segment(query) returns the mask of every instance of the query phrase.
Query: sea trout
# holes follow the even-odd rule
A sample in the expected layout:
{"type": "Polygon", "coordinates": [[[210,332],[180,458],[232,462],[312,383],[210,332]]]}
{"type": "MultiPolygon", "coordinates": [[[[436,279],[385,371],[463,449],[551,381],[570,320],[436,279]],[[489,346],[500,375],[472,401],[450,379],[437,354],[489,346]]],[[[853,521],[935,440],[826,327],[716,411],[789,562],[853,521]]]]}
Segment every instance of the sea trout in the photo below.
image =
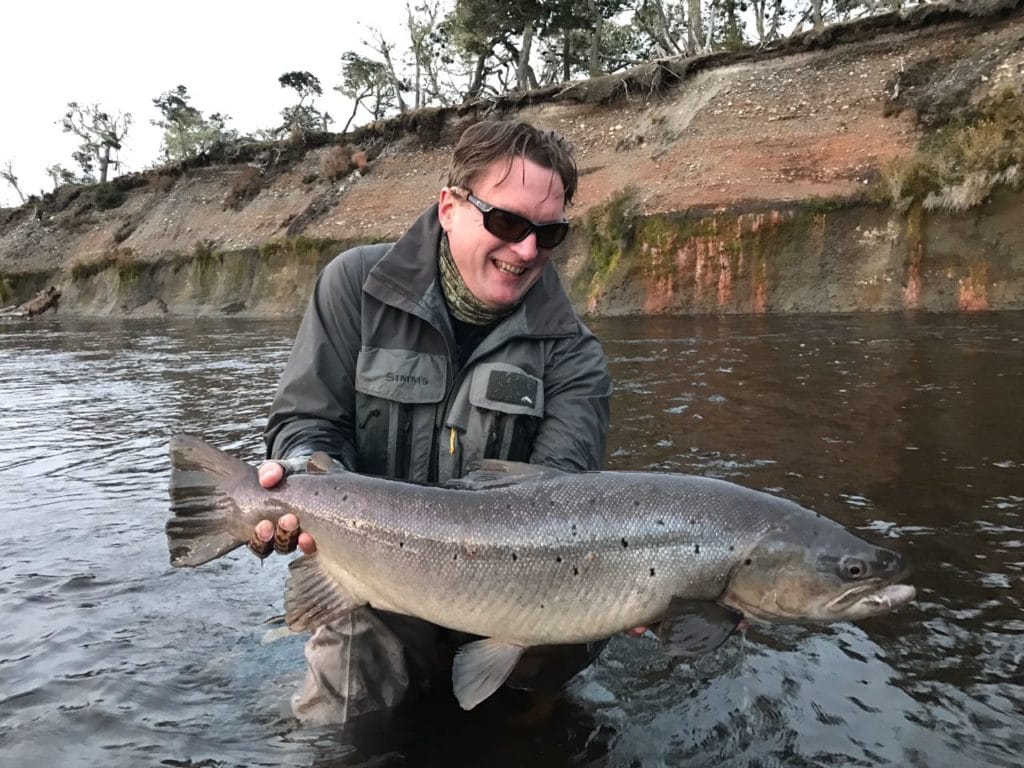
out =
{"type": "Polygon", "coordinates": [[[680,474],[613,471],[570,473],[536,465],[487,460],[465,477],[442,485],[420,485],[350,473],[323,453],[312,456],[306,474],[291,475],[271,490],[260,487],[253,467],[191,436],[174,436],[170,443],[172,516],[166,526],[172,565],[193,567],[206,563],[248,542],[258,521],[294,512],[317,543],[317,552],[292,561],[285,600],[286,620],[295,631],[317,628],[365,604],[485,638],[460,647],[453,666],[453,689],[462,707],[471,709],[501,686],[528,646],[596,641],[636,626],[652,626],[677,655],[699,655],[722,644],[743,620],[774,623],[830,622],[859,619],[892,610],[914,599],[914,587],[898,583],[907,570],[900,554],[865,543],[838,524],[788,500],[717,479],[680,474]]]}

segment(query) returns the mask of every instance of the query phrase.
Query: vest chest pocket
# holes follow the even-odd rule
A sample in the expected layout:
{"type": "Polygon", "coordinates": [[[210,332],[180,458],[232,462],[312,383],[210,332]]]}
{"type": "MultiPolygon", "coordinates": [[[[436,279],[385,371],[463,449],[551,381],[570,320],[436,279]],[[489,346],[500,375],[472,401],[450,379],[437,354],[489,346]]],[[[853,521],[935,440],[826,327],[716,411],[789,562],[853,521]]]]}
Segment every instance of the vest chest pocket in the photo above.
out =
{"type": "Polygon", "coordinates": [[[544,413],[544,390],[542,380],[511,364],[494,362],[478,364],[456,399],[451,412],[448,427],[456,427],[463,433],[461,462],[463,470],[468,463],[481,458],[495,458],[518,461],[527,461],[532,451],[534,439],[544,413]]]}
{"type": "Polygon", "coordinates": [[[358,355],[355,382],[356,395],[355,428],[358,472],[402,479],[426,480],[436,405],[443,399],[446,388],[447,365],[443,356],[407,350],[364,347],[358,355]]]}

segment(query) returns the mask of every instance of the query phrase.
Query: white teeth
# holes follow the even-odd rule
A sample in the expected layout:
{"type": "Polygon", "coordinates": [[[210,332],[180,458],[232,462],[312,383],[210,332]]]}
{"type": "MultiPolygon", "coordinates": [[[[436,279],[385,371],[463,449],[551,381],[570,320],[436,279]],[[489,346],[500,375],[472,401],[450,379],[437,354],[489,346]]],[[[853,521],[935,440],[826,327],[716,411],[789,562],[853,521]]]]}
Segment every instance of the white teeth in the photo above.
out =
{"type": "Polygon", "coordinates": [[[518,268],[500,261],[494,261],[495,264],[499,270],[518,276],[522,274],[526,271],[525,268],[518,268]]]}

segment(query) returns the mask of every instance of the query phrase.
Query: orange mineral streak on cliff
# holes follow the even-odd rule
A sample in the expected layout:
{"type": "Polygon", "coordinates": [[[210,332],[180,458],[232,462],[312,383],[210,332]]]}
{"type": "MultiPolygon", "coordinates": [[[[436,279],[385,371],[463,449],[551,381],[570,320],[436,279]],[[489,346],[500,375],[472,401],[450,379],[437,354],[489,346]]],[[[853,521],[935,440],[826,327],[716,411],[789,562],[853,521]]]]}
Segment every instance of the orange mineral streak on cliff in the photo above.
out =
{"type": "Polygon", "coordinates": [[[733,279],[731,261],[728,250],[723,242],[718,242],[718,265],[719,267],[717,304],[720,309],[725,308],[731,298],[733,279]]]}
{"type": "Polygon", "coordinates": [[[921,267],[923,256],[924,244],[918,240],[912,243],[910,258],[907,267],[905,282],[903,290],[903,309],[915,309],[919,306],[922,286],[921,267]]]}
{"type": "Polygon", "coordinates": [[[989,309],[988,290],[988,263],[981,262],[970,266],[969,274],[958,281],[959,293],[959,299],[958,306],[961,311],[980,311],[989,309]]]}
{"type": "Polygon", "coordinates": [[[767,269],[765,262],[761,261],[757,266],[754,275],[753,303],[752,310],[754,313],[761,314],[766,313],[768,304],[767,299],[768,288],[767,269]]]}

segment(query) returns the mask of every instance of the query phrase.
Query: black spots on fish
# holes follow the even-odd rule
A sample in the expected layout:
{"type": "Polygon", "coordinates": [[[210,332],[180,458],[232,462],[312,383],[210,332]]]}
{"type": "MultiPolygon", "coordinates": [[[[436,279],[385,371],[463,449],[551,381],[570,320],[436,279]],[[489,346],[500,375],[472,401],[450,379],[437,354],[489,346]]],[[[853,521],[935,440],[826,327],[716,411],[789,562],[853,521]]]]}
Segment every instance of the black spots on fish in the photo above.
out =
{"type": "Polygon", "coordinates": [[[562,564],[563,560],[561,556],[556,556],[555,561],[555,562],[560,564],[561,562],[562,564]]]}
{"type": "Polygon", "coordinates": [[[459,554],[455,553],[453,555],[453,561],[457,561],[458,559],[458,555],[459,554]]]}
{"type": "Polygon", "coordinates": [[[405,547],[405,543],[404,541],[400,541],[399,544],[400,549],[405,547]]]}
{"type": "Polygon", "coordinates": [[[691,518],[688,523],[692,526],[696,525],[697,524],[697,520],[695,518],[691,518]]]}
{"type": "Polygon", "coordinates": [[[649,571],[650,578],[651,577],[655,577],[656,573],[655,568],[651,567],[649,571]]]}
{"type": "Polygon", "coordinates": [[[347,493],[343,495],[342,500],[343,502],[348,500],[349,497],[347,493]]]}
{"type": "Polygon", "coordinates": [[[735,549],[735,545],[731,544],[730,544],[728,548],[728,551],[733,552],[735,549]]]}
{"type": "Polygon", "coordinates": [[[657,519],[659,520],[656,520],[656,525],[659,526],[665,526],[665,521],[661,519],[657,519]]]}
{"type": "Polygon", "coordinates": [[[701,545],[697,544],[694,547],[694,554],[700,555],[700,546],[701,545]]]}
{"type": "Polygon", "coordinates": [[[639,507],[640,505],[640,501],[635,499],[633,502],[633,506],[635,507],[639,507]]]}
{"type": "Polygon", "coordinates": [[[571,536],[575,539],[578,535],[578,529],[576,524],[575,523],[571,525],[571,536]]]}
{"type": "Polygon", "coordinates": [[[621,545],[624,549],[628,548],[629,544],[626,538],[622,538],[620,541],[621,545]]]}
{"type": "Polygon", "coordinates": [[[579,571],[578,567],[574,565],[572,571],[573,569],[573,576],[579,576],[579,571]]]}
{"type": "Polygon", "coordinates": [[[518,556],[514,551],[511,555],[511,558],[513,562],[516,562],[518,560],[518,556]]]}
{"type": "Polygon", "coordinates": [[[746,566],[748,566],[752,565],[752,561],[753,562],[751,558],[747,558],[744,562],[745,567],[746,566]]]}
{"type": "Polygon", "coordinates": [[[596,504],[597,500],[595,497],[591,497],[588,499],[588,503],[592,506],[596,504]]]}

